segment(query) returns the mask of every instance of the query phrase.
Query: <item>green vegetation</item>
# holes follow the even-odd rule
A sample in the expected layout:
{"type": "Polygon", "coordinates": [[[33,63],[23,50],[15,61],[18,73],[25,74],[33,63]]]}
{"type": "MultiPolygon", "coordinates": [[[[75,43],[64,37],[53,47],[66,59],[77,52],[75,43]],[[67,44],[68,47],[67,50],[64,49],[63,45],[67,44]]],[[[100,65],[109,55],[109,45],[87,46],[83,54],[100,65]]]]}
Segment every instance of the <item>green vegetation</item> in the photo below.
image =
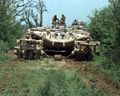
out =
{"type": "Polygon", "coordinates": [[[46,7],[43,1],[39,0],[38,1],[38,2],[33,1],[35,0],[26,0],[28,1],[24,0],[0,0],[0,61],[4,61],[8,59],[7,58],[6,55],[4,55],[9,49],[13,49],[15,45],[16,41],[16,39],[20,38],[27,27],[40,26],[42,26],[43,20],[42,21],[43,17],[43,13],[47,11],[46,7]],[[33,7],[36,11],[37,9],[37,14],[34,14],[33,11],[33,7]],[[22,24],[24,21],[25,25],[23,26],[22,24]],[[40,20],[37,18],[40,17],[40,20]]]}
{"type": "Polygon", "coordinates": [[[120,53],[119,55],[120,51],[120,21],[119,23],[120,19],[120,8],[119,4],[120,6],[120,1],[118,0],[109,0],[110,4],[106,7],[99,11],[95,11],[94,15],[90,18],[89,30],[91,33],[93,38],[100,41],[101,43],[101,49],[100,47],[101,56],[96,59],[95,60],[95,64],[93,64],[99,68],[99,67],[103,68],[101,70],[108,74],[109,74],[114,78],[112,79],[118,80],[116,81],[120,83],[120,76],[119,72],[120,66],[120,53]]]}
{"type": "Polygon", "coordinates": [[[21,1],[22,0],[17,1],[17,0],[12,1],[14,0],[0,0],[0,62],[3,61],[9,60],[8,59],[8,55],[7,57],[5,53],[8,51],[8,50],[13,48],[15,44],[16,39],[20,37],[18,36],[21,36],[23,28],[20,23],[20,22],[16,20],[16,19],[18,15],[18,13],[19,13],[21,12],[17,11],[18,7],[18,5],[21,1]]]}
{"type": "Polygon", "coordinates": [[[108,60],[105,56],[102,55],[102,56],[93,58],[96,59],[92,62],[91,63],[94,68],[93,68],[98,70],[100,71],[107,76],[111,77],[112,80],[119,84],[118,85],[120,85],[120,66],[117,66],[113,62],[110,62],[108,60]],[[108,63],[109,62],[109,63],[108,63]]]}
{"type": "Polygon", "coordinates": [[[57,63],[58,64],[60,63],[56,61],[56,62],[52,59],[46,60],[48,59],[43,59],[40,61],[41,60],[33,61],[27,61],[17,62],[17,64],[14,63],[5,65],[3,64],[0,65],[0,96],[39,96],[103,96],[97,89],[93,88],[93,89],[86,85],[81,79],[81,77],[74,72],[66,69],[61,69],[56,67],[57,63]],[[50,63],[47,63],[48,62],[50,63]]]}
{"type": "MultiPolygon", "coordinates": [[[[38,60],[34,61],[22,61],[17,60],[15,61],[11,59],[11,57],[6,54],[8,50],[13,49],[16,39],[20,37],[23,33],[23,30],[28,27],[37,26],[42,26],[43,21],[42,20],[43,16],[42,18],[43,13],[47,11],[45,5],[42,1],[44,10],[39,10],[40,7],[37,7],[38,12],[40,18],[42,19],[38,20],[38,14],[33,14],[34,10],[29,10],[26,8],[32,8],[31,3],[32,5],[31,0],[26,0],[29,1],[24,4],[24,0],[0,0],[0,96],[55,96],[103,96],[103,94],[96,89],[97,88],[93,89],[85,84],[85,83],[78,74],[72,71],[72,72],[66,69],[62,69],[55,67],[56,62],[54,60],[50,59],[49,60],[45,59],[38,60]],[[26,23],[23,27],[22,22],[26,23]],[[24,14],[25,16],[22,15],[24,14]]],[[[111,78],[119,84],[120,84],[120,29],[120,0],[109,0],[110,4],[106,7],[100,10],[101,11],[96,10],[94,14],[90,18],[90,22],[88,25],[88,30],[91,32],[92,36],[95,40],[99,40],[101,43],[100,50],[101,54],[99,57],[95,57],[93,63],[92,61],[92,66],[94,66],[94,68],[99,70],[108,76],[113,77],[111,78]]],[[[36,4],[39,6],[41,5],[36,4]]],[[[38,1],[41,2],[41,0],[38,1]]]]}

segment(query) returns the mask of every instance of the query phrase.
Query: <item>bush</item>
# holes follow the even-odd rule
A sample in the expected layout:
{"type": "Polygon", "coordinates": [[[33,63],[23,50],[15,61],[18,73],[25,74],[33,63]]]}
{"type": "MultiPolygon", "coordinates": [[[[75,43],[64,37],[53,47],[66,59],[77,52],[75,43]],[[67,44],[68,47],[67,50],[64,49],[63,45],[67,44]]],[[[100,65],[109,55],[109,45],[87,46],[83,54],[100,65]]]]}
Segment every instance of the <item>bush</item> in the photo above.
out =
{"type": "Polygon", "coordinates": [[[1,40],[0,41],[0,53],[4,53],[7,49],[8,51],[8,47],[6,43],[1,40]]]}
{"type": "Polygon", "coordinates": [[[4,54],[0,54],[0,63],[6,62],[10,60],[9,56],[8,56],[4,54]]]}
{"type": "Polygon", "coordinates": [[[0,42],[0,63],[6,61],[10,60],[9,59],[9,58],[6,54],[6,53],[8,49],[8,47],[6,43],[4,43],[1,39],[0,42]]]}
{"type": "Polygon", "coordinates": [[[111,77],[112,77],[113,81],[118,82],[116,83],[120,84],[120,66],[113,63],[112,60],[111,60],[105,56],[103,55],[101,56],[93,58],[95,59],[94,62],[91,63],[94,68],[95,66],[95,69],[97,69],[102,72],[111,77]]]}

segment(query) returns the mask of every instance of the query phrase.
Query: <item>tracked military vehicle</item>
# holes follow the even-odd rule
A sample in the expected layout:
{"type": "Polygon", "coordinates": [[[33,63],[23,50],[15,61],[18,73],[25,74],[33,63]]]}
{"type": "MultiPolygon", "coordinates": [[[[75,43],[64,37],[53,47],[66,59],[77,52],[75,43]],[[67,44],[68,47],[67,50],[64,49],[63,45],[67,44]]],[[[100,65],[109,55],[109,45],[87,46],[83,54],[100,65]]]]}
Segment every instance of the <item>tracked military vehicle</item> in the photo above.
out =
{"type": "Polygon", "coordinates": [[[64,28],[60,29],[50,28],[44,28],[38,27],[40,28],[35,28],[29,29],[23,37],[23,39],[20,39],[18,43],[17,42],[18,46],[15,47],[16,53],[17,56],[18,54],[18,57],[21,57],[25,59],[33,59],[41,56],[41,52],[46,54],[46,55],[62,57],[63,56],[74,56],[76,58],[82,59],[82,60],[86,59],[88,60],[92,60],[93,54],[98,52],[96,51],[98,44],[99,46],[100,42],[95,41],[91,38],[90,33],[83,30],[78,27],[72,28],[64,28]]]}

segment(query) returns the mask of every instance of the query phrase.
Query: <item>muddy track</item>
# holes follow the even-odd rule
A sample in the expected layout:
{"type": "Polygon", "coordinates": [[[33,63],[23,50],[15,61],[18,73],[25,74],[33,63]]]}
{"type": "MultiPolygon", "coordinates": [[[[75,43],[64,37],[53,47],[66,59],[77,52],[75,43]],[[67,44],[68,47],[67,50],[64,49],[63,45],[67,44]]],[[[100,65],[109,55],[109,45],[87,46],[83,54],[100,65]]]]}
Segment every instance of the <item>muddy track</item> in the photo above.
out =
{"type": "Polygon", "coordinates": [[[108,96],[120,96],[120,87],[117,83],[113,81],[111,77],[107,76],[103,73],[102,74],[99,70],[95,70],[94,67],[93,69],[89,62],[83,61],[76,61],[68,59],[64,59],[63,62],[65,62],[61,65],[59,65],[59,67],[64,68],[66,68],[70,70],[74,70],[78,72],[76,73],[79,73],[80,76],[86,84],[88,86],[92,88],[96,88],[95,87],[99,90],[105,93],[106,94],[108,94],[108,96]]]}

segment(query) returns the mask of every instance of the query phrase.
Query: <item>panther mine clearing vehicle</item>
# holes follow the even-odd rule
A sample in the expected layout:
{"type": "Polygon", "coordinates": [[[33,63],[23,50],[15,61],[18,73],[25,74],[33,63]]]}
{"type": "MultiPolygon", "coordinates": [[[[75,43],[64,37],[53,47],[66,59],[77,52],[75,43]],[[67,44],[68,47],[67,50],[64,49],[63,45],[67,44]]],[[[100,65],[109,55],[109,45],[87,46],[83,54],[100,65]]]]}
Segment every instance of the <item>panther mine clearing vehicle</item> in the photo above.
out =
{"type": "Polygon", "coordinates": [[[19,41],[17,44],[19,45],[15,47],[16,51],[16,55],[18,55],[18,57],[21,57],[25,59],[33,59],[39,57],[40,57],[41,53],[42,52],[48,56],[49,55],[56,57],[56,56],[58,57],[67,56],[65,57],[72,56],[73,56],[78,59],[78,58],[82,60],[92,60],[93,54],[98,52],[96,51],[98,44],[99,46],[100,42],[95,41],[91,38],[90,33],[76,27],[72,29],[72,28],[57,29],[49,28],[44,28],[38,27],[40,28],[35,28],[29,29],[27,33],[25,34],[24,38],[19,40],[19,41]]]}

